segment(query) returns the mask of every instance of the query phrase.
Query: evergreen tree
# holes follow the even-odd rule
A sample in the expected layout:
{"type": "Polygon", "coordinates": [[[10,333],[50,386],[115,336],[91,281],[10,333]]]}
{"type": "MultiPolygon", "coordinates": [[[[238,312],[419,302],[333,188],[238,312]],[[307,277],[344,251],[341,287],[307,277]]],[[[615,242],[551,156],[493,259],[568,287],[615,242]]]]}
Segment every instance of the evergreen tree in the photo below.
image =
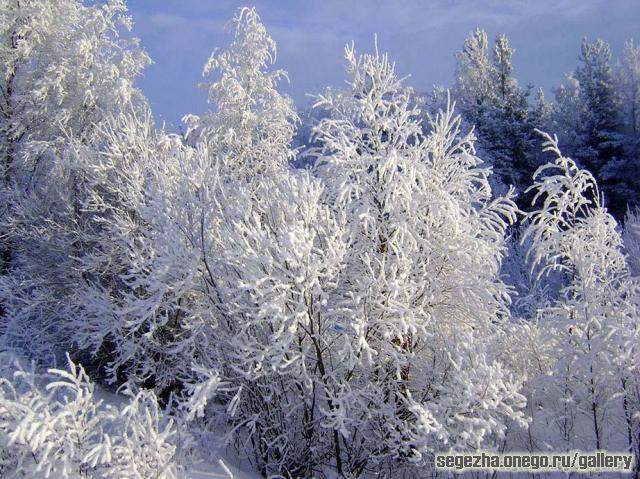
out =
{"type": "Polygon", "coordinates": [[[576,150],[576,159],[595,174],[600,173],[606,164],[618,154],[616,134],[619,130],[619,100],[615,87],[611,58],[610,46],[601,39],[591,43],[585,38],[581,46],[580,63],[576,70],[574,75],[580,86],[579,94],[582,106],[579,130],[582,136],[582,146],[576,150]]]}
{"type": "Polygon", "coordinates": [[[494,49],[493,60],[495,74],[499,97],[504,101],[509,98],[516,86],[516,82],[511,76],[513,69],[511,61],[514,49],[510,47],[506,35],[499,35],[496,40],[494,49]]]}
{"type": "MultiPolygon", "coordinates": [[[[551,126],[554,104],[546,100],[543,89],[539,88],[537,92],[535,101],[529,113],[529,123],[539,129],[549,129],[551,126]]],[[[547,155],[542,146],[544,141],[539,135],[535,136],[532,141],[533,146],[532,149],[530,165],[536,168],[547,162],[546,159],[547,155]]]]}
{"type": "Polygon", "coordinates": [[[514,185],[521,193],[533,171],[534,155],[534,144],[533,129],[539,125],[531,123],[538,119],[531,114],[529,103],[530,87],[524,88],[519,87],[513,75],[512,57],[514,52],[505,35],[497,36],[491,57],[490,57],[486,31],[478,30],[467,38],[463,50],[456,53],[457,62],[455,94],[465,120],[476,129],[480,151],[485,152],[489,163],[493,166],[500,181],[507,185],[514,185]]]}
{"type": "Polygon", "coordinates": [[[600,38],[590,44],[585,37],[581,46],[580,63],[574,74],[576,80],[579,84],[580,114],[580,121],[577,127],[579,142],[574,153],[576,160],[594,174],[599,181],[604,192],[608,207],[619,219],[625,213],[629,194],[627,167],[622,146],[622,129],[620,114],[620,98],[616,85],[611,60],[611,51],[609,45],[600,38]]]}
{"type": "Polygon", "coordinates": [[[640,47],[631,40],[625,43],[624,50],[617,69],[617,86],[621,99],[621,113],[624,157],[614,169],[614,174],[618,177],[622,177],[626,179],[621,186],[625,187],[624,195],[629,207],[639,206],[640,200],[640,180],[636,174],[640,157],[640,47]]]}
{"type": "Polygon", "coordinates": [[[628,133],[637,139],[640,134],[640,47],[632,39],[625,43],[624,51],[617,70],[618,82],[622,97],[622,105],[624,109],[623,122],[628,133]]]}

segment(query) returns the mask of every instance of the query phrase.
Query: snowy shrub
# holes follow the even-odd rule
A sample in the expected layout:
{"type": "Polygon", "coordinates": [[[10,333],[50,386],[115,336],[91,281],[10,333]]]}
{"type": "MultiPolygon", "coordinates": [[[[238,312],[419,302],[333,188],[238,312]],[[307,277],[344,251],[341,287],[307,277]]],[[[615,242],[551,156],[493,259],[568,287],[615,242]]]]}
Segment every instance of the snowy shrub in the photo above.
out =
{"type": "MultiPolygon", "coordinates": [[[[75,144],[74,154],[83,158],[88,167],[85,176],[89,191],[84,210],[91,223],[91,250],[76,259],[75,267],[82,277],[70,305],[74,342],[82,350],[90,352],[103,369],[98,372],[110,382],[121,382],[128,379],[141,383],[146,381],[157,382],[160,390],[176,380],[165,376],[176,373],[170,367],[170,355],[162,348],[170,348],[172,335],[180,335],[170,316],[176,314],[166,302],[154,307],[154,302],[166,299],[162,291],[170,287],[172,278],[165,275],[168,269],[158,266],[156,271],[147,270],[149,259],[162,253],[153,249],[162,219],[154,204],[157,178],[169,162],[182,161],[187,152],[175,138],[156,131],[149,111],[109,118],[88,144],[75,144]]],[[[178,256],[172,255],[170,261],[181,261],[178,256]]],[[[161,244],[158,248],[169,248],[171,244],[161,244]]],[[[174,353],[174,362],[181,358],[174,353]]]]}
{"type": "Polygon", "coordinates": [[[524,425],[519,383],[499,362],[500,349],[495,341],[509,316],[507,287],[498,279],[507,225],[514,220],[515,207],[509,196],[492,199],[488,179],[490,172],[474,154],[472,135],[463,135],[451,106],[431,119],[427,136],[423,136],[419,110],[411,100],[411,90],[402,85],[386,55],[375,54],[358,57],[351,46],[345,50],[350,77],[348,90],[318,96],[318,105],[332,113],[315,128],[317,173],[326,185],[325,201],[346,218],[349,243],[340,279],[327,304],[317,315],[334,324],[323,339],[329,350],[315,357],[317,364],[328,362],[328,372],[320,371],[317,390],[324,396],[324,426],[332,428],[336,467],[342,474],[358,474],[386,463],[429,464],[434,451],[485,446],[504,433],[506,422],[513,421],[524,425]],[[486,368],[484,374],[497,380],[486,409],[486,422],[471,403],[458,402],[461,397],[472,394],[472,371],[475,366],[486,368]],[[471,357],[480,350],[487,352],[477,365],[471,357]],[[425,418],[424,426],[415,426],[425,418]]]}
{"type": "MultiPolygon", "coordinates": [[[[180,352],[189,349],[194,360],[183,408],[204,427],[230,430],[228,438],[247,454],[262,474],[306,475],[331,465],[341,474],[358,475],[386,464],[428,464],[435,449],[477,447],[502,438],[509,422],[525,425],[519,381],[501,364],[498,340],[509,316],[507,288],[498,280],[506,226],[513,220],[515,208],[509,197],[492,199],[486,170],[474,154],[472,136],[463,136],[450,108],[433,119],[429,136],[423,136],[418,112],[408,88],[402,87],[386,57],[371,54],[358,59],[353,49],[346,49],[353,89],[319,97],[319,105],[332,113],[317,126],[314,140],[321,146],[315,151],[318,180],[280,168],[279,177],[245,175],[251,164],[237,164],[238,149],[213,150],[203,143],[173,166],[158,192],[165,210],[155,217],[170,219],[156,228],[164,235],[153,251],[172,245],[153,261],[180,256],[180,272],[192,278],[188,286],[168,290],[185,298],[181,323],[194,340],[180,343],[180,352]],[[480,406],[473,399],[472,369],[481,368],[488,397],[480,406]],[[433,416],[433,425],[415,428],[416,419],[433,416]],[[488,346],[477,360],[471,356],[483,343],[488,346]],[[453,399],[467,395],[468,402],[453,399]]],[[[152,265],[144,268],[152,275],[174,269],[152,265]]],[[[259,152],[267,146],[259,141],[252,146],[259,152]]],[[[262,158],[264,153],[241,157],[262,158]]]]}
{"type": "Polygon", "coordinates": [[[125,406],[104,405],[102,400],[97,398],[95,388],[81,367],[68,360],[68,370],[51,369],[47,375],[41,375],[23,368],[19,360],[4,352],[2,358],[6,365],[0,383],[0,443],[5,454],[0,465],[3,477],[29,475],[42,473],[47,477],[102,477],[146,479],[152,477],[169,479],[178,477],[179,467],[173,460],[177,450],[171,440],[174,433],[171,420],[166,420],[160,412],[155,396],[151,392],[142,391],[130,397],[125,406]]]}

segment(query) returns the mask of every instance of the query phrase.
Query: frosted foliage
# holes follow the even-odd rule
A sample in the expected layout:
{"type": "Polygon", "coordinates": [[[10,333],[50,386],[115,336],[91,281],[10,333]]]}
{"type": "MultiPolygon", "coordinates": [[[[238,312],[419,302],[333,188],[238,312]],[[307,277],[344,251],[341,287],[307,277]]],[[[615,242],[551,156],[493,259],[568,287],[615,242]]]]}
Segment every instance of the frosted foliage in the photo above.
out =
{"type": "MultiPolygon", "coordinates": [[[[494,75],[494,70],[491,64],[488,53],[489,47],[488,35],[483,29],[476,29],[476,31],[469,35],[464,44],[463,51],[457,52],[456,87],[457,93],[463,103],[471,103],[479,99],[480,105],[488,106],[492,93],[492,83],[494,75]]],[[[500,49],[500,45],[496,45],[496,53],[506,53],[506,50],[500,49]]]]}
{"type": "Polygon", "coordinates": [[[345,268],[325,316],[335,322],[343,336],[337,342],[336,354],[341,360],[333,371],[327,424],[349,439],[348,455],[362,449],[362,455],[345,467],[353,468],[369,457],[375,463],[397,457],[410,462],[429,462],[434,450],[473,447],[502,435],[507,421],[522,421],[523,398],[518,394],[518,383],[491,353],[481,359],[488,375],[502,376],[505,385],[492,389],[485,420],[460,402],[471,376],[466,356],[482,349],[482,339],[501,334],[500,322],[508,317],[506,289],[497,276],[503,250],[505,229],[514,217],[514,206],[509,197],[492,199],[488,180],[489,173],[474,154],[472,135],[463,135],[451,106],[430,121],[428,136],[423,136],[419,110],[410,103],[410,90],[395,76],[394,65],[381,53],[358,57],[351,46],[345,50],[349,75],[349,90],[321,94],[316,103],[332,115],[319,123],[314,133],[321,146],[316,152],[319,175],[327,185],[326,201],[346,216],[349,248],[345,257],[345,268]],[[459,419],[459,432],[448,431],[454,417],[459,419]],[[464,414],[476,419],[461,420],[464,414]]]}
{"type": "MultiPolygon", "coordinates": [[[[352,43],[345,48],[347,83],[314,96],[314,107],[296,138],[297,117],[291,99],[277,90],[286,73],[275,68],[276,45],[254,8],[240,8],[233,19],[230,46],[213,52],[204,69],[210,110],[201,117],[188,115],[183,136],[157,128],[149,104],[133,83],[150,60],[127,31],[132,24],[122,0],[86,4],[77,0],[0,0],[0,385],[0,476],[9,477],[173,478],[216,474],[207,462],[231,477],[221,455],[263,477],[435,477],[435,454],[479,450],[550,452],[602,449],[640,453],[639,219],[631,204],[622,230],[597,187],[603,172],[588,151],[611,154],[606,171],[617,174],[634,151],[637,48],[630,42],[614,76],[607,44],[583,42],[583,64],[558,92],[553,106],[539,93],[535,108],[513,76],[513,49],[501,34],[491,50],[486,31],[474,31],[457,54],[455,95],[464,119],[457,115],[447,89],[436,89],[431,113],[423,113],[419,96],[397,76],[395,64],[379,50],[359,55],[352,43]],[[534,124],[552,125],[577,160],[562,155],[557,138],[542,134],[545,151],[532,154],[534,124]],[[586,145],[585,119],[609,119],[612,130],[586,145]],[[519,211],[507,181],[520,188],[535,166],[551,160],[536,170],[532,186],[519,197],[528,212],[519,211]],[[624,99],[619,132],[613,114],[619,97],[624,99]],[[596,101],[599,93],[611,93],[606,103],[596,101]]],[[[608,176],[602,188],[610,195],[613,184],[608,176]]]]}
{"type": "Polygon", "coordinates": [[[532,239],[530,251],[535,263],[541,263],[540,271],[563,270],[569,279],[555,303],[543,309],[544,326],[550,347],[549,353],[555,365],[553,374],[539,379],[542,390],[550,391],[542,401],[548,401],[540,410],[541,420],[551,421],[554,416],[561,416],[555,423],[564,442],[568,447],[604,448],[616,443],[636,447],[634,439],[638,428],[633,412],[637,406],[637,341],[639,330],[637,320],[637,283],[630,278],[622,249],[622,240],[615,221],[602,205],[592,176],[560,153],[556,139],[547,136],[546,148],[558,158],[538,170],[535,183],[536,199],[541,201],[540,209],[531,214],[531,222],[525,234],[532,239]],[[553,404],[553,397],[559,401],[553,404]]]}
{"type": "Polygon", "coordinates": [[[6,365],[0,380],[0,439],[4,452],[0,466],[3,477],[18,477],[40,473],[47,477],[143,478],[154,477],[168,479],[177,478],[181,469],[174,460],[176,448],[171,441],[174,432],[172,422],[164,418],[152,393],[146,392],[131,394],[130,402],[124,406],[118,407],[106,404],[95,396],[95,388],[81,367],[68,360],[68,368],[64,370],[51,369],[47,375],[40,375],[24,368],[18,359],[4,352],[2,358],[6,365]]]}
{"type": "MultiPolygon", "coordinates": [[[[79,136],[95,122],[105,110],[120,109],[138,100],[139,93],[133,86],[133,80],[149,62],[148,57],[138,48],[136,40],[125,40],[120,37],[122,29],[128,30],[131,26],[131,18],[126,15],[126,4],[120,0],[113,0],[97,6],[85,6],[75,0],[31,1],[3,0],[1,8],[0,34],[3,38],[0,54],[4,66],[3,89],[7,94],[3,99],[3,109],[11,115],[11,121],[3,124],[3,132],[12,141],[27,137],[39,142],[53,141],[64,132],[71,130],[79,136]]],[[[33,146],[40,149],[47,145],[33,146]]]]}
{"type": "Polygon", "coordinates": [[[278,92],[276,86],[281,79],[288,79],[284,70],[267,70],[276,60],[276,44],[267,32],[254,8],[242,8],[233,20],[235,38],[228,50],[220,51],[214,50],[202,73],[206,76],[219,71],[218,81],[202,84],[207,89],[209,102],[214,109],[201,118],[191,115],[184,117],[188,128],[187,137],[193,142],[206,141],[213,153],[221,155],[221,160],[228,170],[238,177],[250,179],[257,174],[271,174],[286,168],[289,160],[294,158],[289,146],[293,136],[298,118],[290,98],[278,92]]]}
{"type": "Polygon", "coordinates": [[[94,165],[87,161],[94,156],[77,154],[77,145],[90,143],[107,118],[144,109],[145,100],[133,84],[136,77],[150,61],[135,39],[127,39],[131,21],[123,1],[115,0],[90,6],[74,0],[34,1],[6,0],[0,5],[0,60],[5,66],[3,78],[0,82],[2,119],[0,128],[2,183],[0,187],[2,254],[0,281],[0,298],[7,315],[8,343],[30,350],[32,357],[52,362],[51,343],[70,347],[67,317],[74,315],[75,293],[85,280],[78,270],[76,260],[90,250],[101,233],[83,207],[92,193],[88,176],[94,165]]]}

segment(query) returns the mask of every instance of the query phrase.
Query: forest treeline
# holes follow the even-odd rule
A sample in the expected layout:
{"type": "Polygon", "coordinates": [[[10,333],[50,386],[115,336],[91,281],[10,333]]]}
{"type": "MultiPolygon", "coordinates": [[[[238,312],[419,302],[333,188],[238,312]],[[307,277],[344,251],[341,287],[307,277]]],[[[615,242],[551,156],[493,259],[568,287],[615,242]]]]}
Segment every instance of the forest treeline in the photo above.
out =
{"type": "Polygon", "coordinates": [[[491,51],[485,31],[473,31],[458,53],[454,86],[421,96],[396,75],[394,63],[375,44],[373,53],[359,54],[353,44],[345,47],[346,86],[315,95],[313,111],[300,114],[277,86],[287,73],[274,67],[276,46],[254,8],[240,8],[233,19],[230,46],[214,50],[204,68],[210,110],[202,116],[186,115],[184,134],[171,134],[156,126],[148,101],[134,83],[151,59],[127,32],[132,23],[123,0],[86,4],[78,0],[0,0],[0,146],[2,179],[0,209],[0,476],[188,478],[190,467],[199,460],[215,462],[219,454],[234,455],[263,477],[444,477],[434,466],[435,453],[479,450],[544,452],[603,449],[633,453],[640,461],[640,215],[637,211],[638,107],[640,51],[631,40],[616,63],[604,41],[584,41],[577,66],[551,103],[515,81],[511,65],[512,48],[502,35],[491,51]],[[124,394],[106,404],[101,398],[116,388],[124,394]]]}

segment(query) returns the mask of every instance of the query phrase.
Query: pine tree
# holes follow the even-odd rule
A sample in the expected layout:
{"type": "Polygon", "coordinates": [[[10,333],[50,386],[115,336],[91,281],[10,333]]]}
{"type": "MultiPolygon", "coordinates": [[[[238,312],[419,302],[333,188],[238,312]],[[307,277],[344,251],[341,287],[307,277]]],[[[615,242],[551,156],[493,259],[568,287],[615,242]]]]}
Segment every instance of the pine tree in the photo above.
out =
{"type": "Polygon", "coordinates": [[[499,35],[496,40],[494,49],[493,60],[499,96],[504,102],[510,97],[516,85],[514,80],[511,76],[513,69],[511,61],[514,49],[510,47],[506,35],[499,35]]]}
{"type": "Polygon", "coordinates": [[[530,124],[533,119],[528,102],[530,88],[520,88],[513,76],[512,58],[514,51],[505,35],[497,36],[491,57],[486,32],[478,30],[467,38],[464,49],[456,54],[457,62],[455,95],[461,107],[462,114],[467,122],[476,128],[478,139],[479,149],[487,155],[487,161],[493,166],[500,181],[507,185],[513,185],[522,191],[533,171],[532,136],[535,125],[530,124]]]}
{"type": "Polygon", "coordinates": [[[625,179],[617,185],[617,189],[623,187],[627,191],[621,192],[630,207],[637,206],[640,202],[640,183],[637,178],[636,171],[640,154],[640,48],[631,40],[626,43],[616,72],[617,82],[617,89],[620,93],[621,103],[622,138],[623,158],[610,168],[618,180],[625,179]]]}
{"type": "Polygon", "coordinates": [[[566,75],[566,82],[554,90],[555,102],[553,107],[550,130],[557,132],[562,149],[570,156],[574,156],[580,147],[582,141],[580,131],[581,119],[583,115],[583,105],[580,96],[580,84],[573,74],[566,75]]]}
{"type": "Polygon", "coordinates": [[[622,95],[622,104],[625,109],[624,122],[628,132],[637,138],[640,131],[640,48],[632,39],[625,43],[623,54],[618,69],[618,80],[622,95]]]}
{"type": "Polygon", "coordinates": [[[574,154],[577,161],[590,170],[600,182],[605,194],[605,198],[612,212],[619,217],[625,213],[627,200],[625,183],[627,177],[620,170],[624,152],[621,146],[620,99],[616,86],[611,60],[611,51],[609,45],[600,38],[590,44],[585,37],[581,46],[580,63],[575,72],[575,77],[580,86],[579,95],[581,104],[579,129],[580,141],[574,154]]]}
{"type": "Polygon", "coordinates": [[[615,87],[611,59],[611,53],[609,45],[599,38],[593,43],[589,43],[585,37],[581,47],[580,64],[575,72],[575,77],[580,86],[580,97],[583,104],[583,108],[580,127],[583,138],[582,150],[577,151],[577,159],[597,175],[604,166],[616,153],[614,146],[614,136],[619,127],[618,106],[619,101],[615,87]]]}

